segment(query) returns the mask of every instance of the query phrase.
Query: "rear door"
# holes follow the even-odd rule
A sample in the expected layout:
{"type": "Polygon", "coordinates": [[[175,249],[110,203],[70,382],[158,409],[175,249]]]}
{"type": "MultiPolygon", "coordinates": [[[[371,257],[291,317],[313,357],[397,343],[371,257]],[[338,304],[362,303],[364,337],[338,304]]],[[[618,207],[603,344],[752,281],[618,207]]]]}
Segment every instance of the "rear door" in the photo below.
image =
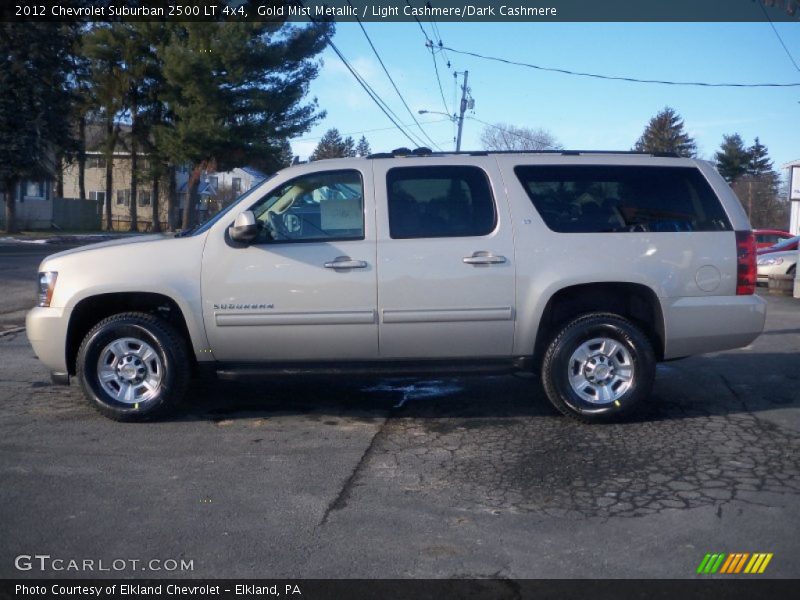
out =
{"type": "Polygon", "coordinates": [[[504,191],[495,161],[476,157],[429,157],[398,160],[374,160],[377,227],[379,342],[381,358],[402,359],[435,359],[510,356],[513,347],[515,274],[513,239],[504,191]]]}

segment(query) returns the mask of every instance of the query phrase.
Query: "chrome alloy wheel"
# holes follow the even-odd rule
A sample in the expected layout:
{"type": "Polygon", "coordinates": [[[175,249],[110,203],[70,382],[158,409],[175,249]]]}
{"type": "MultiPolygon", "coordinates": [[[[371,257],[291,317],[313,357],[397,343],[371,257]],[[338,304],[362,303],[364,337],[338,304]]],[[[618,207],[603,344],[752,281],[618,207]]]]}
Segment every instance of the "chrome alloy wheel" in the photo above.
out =
{"type": "Polygon", "coordinates": [[[134,405],[147,401],[155,397],[160,388],[164,372],[161,360],[151,345],[139,339],[127,337],[117,339],[108,344],[101,352],[97,365],[97,376],[102,389],[119,403],[134,405]]]}
{"type": "Polygon", "coordinates": [[[635,375],[631,354],[623,344],[611,338],[602,337],[588,340],[579,346],[572,354],[569,361],[569,382],[572,389],[581,399],[592,404],[603,405],[613,403],[623,396],[633,384],[635,375]]]}

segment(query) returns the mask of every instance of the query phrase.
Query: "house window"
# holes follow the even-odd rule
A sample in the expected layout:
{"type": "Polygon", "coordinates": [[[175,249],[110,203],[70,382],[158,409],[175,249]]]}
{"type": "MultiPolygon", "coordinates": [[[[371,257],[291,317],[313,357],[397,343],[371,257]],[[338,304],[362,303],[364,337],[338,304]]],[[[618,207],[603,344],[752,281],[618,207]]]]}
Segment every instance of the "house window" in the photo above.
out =
{"type": "Polygon", "coordinates": [[[101,203],[105,202],[105,191],[90,191],[89,194],[89,199],[97,201],[101,203]]]}
{"type": "Polygon", "coordinates": [[[240,193],[242,190],[241,178],[232,178],[232,188],[233,192],[238,193],[240,193]]]}
{"type": "Polygon", "coordinates": [[[140,190],[137,195],[137,200],[138,206],[142,207],[146,206],[150,206],[151,202],[151,190],[140,190]]]}
{"type": "Polygon", "coordinates": [[[41,199],[45,198],[45,187],[44,182],[36,181],[27,181],[24,185],[24,198],[41,199]]]}
{"type": "Polygon", "coordinates": [[[123,190],[117,190],[117,197],[116,204],[121,205],[130,206],[130,189],[125,189],[123,190]]]}
{"type": "Polygon", "coordinates": [[[89,168],[93,168],[106,169],[106,161],[105,157],[99,156],[92,156],[87,158],[86,167],[89,168]]]}
{"type": "Polygon", "coordinates": [[[215,192],[218,188],[218,177],[216,176],[211,176],[208,178],[208,182],[209,186],[213,187],[213,188],[215,192]]]}

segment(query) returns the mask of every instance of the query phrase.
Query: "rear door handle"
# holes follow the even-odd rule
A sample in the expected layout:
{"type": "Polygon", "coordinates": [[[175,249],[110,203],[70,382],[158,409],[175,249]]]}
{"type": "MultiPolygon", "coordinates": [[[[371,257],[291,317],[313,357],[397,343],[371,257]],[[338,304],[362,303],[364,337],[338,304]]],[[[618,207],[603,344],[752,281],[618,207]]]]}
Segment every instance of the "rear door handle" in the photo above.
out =
{"type": "Polygon", "coordinates": [[[367,262],[359,260],[354,260],[349,257],[345,256],[343,257],[338,257],[332,261],[324,263],[324,268],[335,269],[344,269],[365,268],[368,266],[367,262]]]}
{"type": "Polygon", "coordinates": [[[465,257],[462,259],[465,264],[478,265],[501,264],[507,262],[506,257],[484,252],[476,252],[471,256],[465,257]]]}

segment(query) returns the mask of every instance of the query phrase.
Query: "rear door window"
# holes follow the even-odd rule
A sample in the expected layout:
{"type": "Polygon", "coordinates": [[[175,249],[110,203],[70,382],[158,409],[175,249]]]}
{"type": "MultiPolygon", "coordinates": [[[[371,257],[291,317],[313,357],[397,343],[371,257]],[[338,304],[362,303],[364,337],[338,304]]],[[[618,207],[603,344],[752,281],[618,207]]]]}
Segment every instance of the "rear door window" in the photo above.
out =
{"type": "Polygon", "coordinates": [[[730,231],[731,225],[719,201],[707,181],[697,169],[689,167],[593,166],[517,166],[514,171],[538,212],[551,230],[564,233],[730,231]]]}
{"type": "Polygon", "coordinates": [[[483,236],[493,232],[496,222],[495,207],[487,175],[479,168],[471,166],[426,166],[422,167],[402,167],[390,169],[387,174],[387,185],[390,234],[393,239],[483,236]]]}

